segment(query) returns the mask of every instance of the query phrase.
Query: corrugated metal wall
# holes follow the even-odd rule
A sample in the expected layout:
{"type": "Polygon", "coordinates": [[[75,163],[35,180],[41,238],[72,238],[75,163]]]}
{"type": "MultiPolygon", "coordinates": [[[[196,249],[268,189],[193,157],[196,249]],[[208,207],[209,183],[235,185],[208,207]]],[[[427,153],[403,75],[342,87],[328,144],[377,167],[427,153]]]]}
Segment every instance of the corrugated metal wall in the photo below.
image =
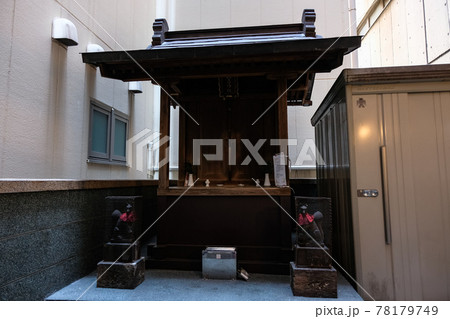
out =
{"type": "Polygon", "coordinates": [[[365,299],[388,300],[450,300],[450,245],[450,189],[450,83],[439,79],[448,77],[437,68],[425,67],[421,69],[411,69],[379,70],[380,74],[367,69],[367,80],[354,80],[357,84],[345,83],[344,79],[365,72],[350,70],[339,79],[313,118],[316,131],[316,142],[324,163],[317,168],[318,182],[318,195],[333,198],[333,254],[346,271],[357,280],[362,289],[358,289],[365,299]],[[357,190],[376,189],[380,195],[372,197],[357,196],[357,190]],[[396,73],[397,83],[382,84],[387,71],[396,73]],[[380,157],[380,148],[386,151],[386,159],[380,157]],[[432,83],[428,79],[433,73],[436,77],[432,83]]]}
{"type": "MultiPolygon", "coordinates": [[[[355,267],[352,220],[351,209],[350,184],[349,155],[348,135],[347,110],[343,88],[342,91],[336,96],[331,104],[332,106],[322,118],[315,126],[316,140],[319,152],[323,159],[323,163],[318,163],[317,169],[318,189],[319,196],[324,197],[329,197],[332,199],[333,225],[333,256],[351,277],[355,277],[355,267]]],[[[338,269],[343,273],[339,266],[338,269]]]]}

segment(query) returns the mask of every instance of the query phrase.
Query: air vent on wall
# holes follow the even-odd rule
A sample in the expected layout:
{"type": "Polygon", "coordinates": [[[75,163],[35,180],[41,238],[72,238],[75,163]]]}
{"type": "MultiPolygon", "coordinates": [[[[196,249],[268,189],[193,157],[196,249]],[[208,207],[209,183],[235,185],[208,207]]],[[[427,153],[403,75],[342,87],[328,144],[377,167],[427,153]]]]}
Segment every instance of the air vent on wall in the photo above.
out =
{"type": "Polygon", "coordinates": [[[70,21],[66,19],[62,18],[54,18],[52,28],[52,38],[57,41],[67,46],[73,46],[78,45],[78,39],[77,30],[74,24],[70,21]]]}

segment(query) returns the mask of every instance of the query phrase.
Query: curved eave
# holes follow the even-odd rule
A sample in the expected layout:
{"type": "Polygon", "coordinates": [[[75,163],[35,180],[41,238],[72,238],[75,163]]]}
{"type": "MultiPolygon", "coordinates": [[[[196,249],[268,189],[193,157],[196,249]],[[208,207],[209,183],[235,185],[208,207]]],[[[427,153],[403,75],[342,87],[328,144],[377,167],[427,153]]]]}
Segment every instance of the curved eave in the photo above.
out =
{"type": "Polygon", "coordinates": [[[310,38],[262,43],[231,44],[191,47],[172,47],[166,48],[158,47],[142,50],[82,53],[83,62],[98,66],[101,71],[102,76],[125,81],[148,80],[163,82],[168,79],[218,76],[217,73],[223,76],[256,75],[272,73],[300,72],[310,68],[310,72],[328,72],[341,65],[343,56],[358,48],[361,43],[361,37],[342,37],[340,38],[310,38]]]}

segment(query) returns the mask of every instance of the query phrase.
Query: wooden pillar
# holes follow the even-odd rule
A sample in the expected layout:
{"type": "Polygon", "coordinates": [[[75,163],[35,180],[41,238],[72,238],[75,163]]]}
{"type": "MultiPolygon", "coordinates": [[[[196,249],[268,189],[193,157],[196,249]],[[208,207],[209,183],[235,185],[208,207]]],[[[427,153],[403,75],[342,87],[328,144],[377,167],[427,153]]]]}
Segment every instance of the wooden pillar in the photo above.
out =
{"type": "MultiPolygon", "coordinates": [[[[169,96],[161,89],[160,102],[160,138],[169,137],[170,133],[170,113],[169,96]]],[[[159,153],[159,159],[160,163],[165,160],[167,162],[159,167],[159,189],[168,189],[169,187],[169,140],[167,142],[160,146],[159,153]]]]}
{"type": "Polygon", "coordinates": [[[280,208],[279,214],[280,212],[280,236],[281,236],[280,240],[282,247],[290,247],[292,244],[291,231],[292,233],[292,221],[286,214],[286,212],[292,215],[291,210],[291,197],[289,196],[280,196],[279,202],[282,207],[283,207],[284,211],[283,212],[280,208]]]}
{"type": "Polygon", "coordinates": [[[278,139],[288,139],[288,129],[287,106],[287,81],[284,77],[280,79],[278,79],[278,95],[280,98],[278,101],[278,139]]]}
{"type": "Polygon", "coordinates": [[[178,144],[179,149],[178,164],[179,162],[178,177],[178,186],[184,186],[185,178],[185,169],[184,164],[186,161],[186,153],[185,148],[186,148],[185,144],[186,138],[186,115],[185,111],[180,108],[179,111],[179,146],[178,144]]]}
{"type": "MultiPolygon", "coordinates": [[[[278,137],[280,140],[288,140],[288,126],[287,103],[287,78],[279,78],[278,81],[278,95],[280,98],[278,101],[277,110],[278,108],[278,137]]],[[[289,184],[289,163],[286,163],[286,180],[288,186],[289,184]]],[[[288,156],[288,148],[286,144],[285,156],[288,156]]],[[[280,145],[280,152],[283,151],[283,147],[284,146],[280,145]]]]}

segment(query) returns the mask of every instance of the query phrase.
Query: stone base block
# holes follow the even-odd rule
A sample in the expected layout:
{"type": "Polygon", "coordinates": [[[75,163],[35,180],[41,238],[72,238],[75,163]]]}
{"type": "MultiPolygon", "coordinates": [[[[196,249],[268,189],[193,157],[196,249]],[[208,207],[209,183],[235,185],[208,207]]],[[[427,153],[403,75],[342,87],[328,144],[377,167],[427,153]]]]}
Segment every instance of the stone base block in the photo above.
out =
{"type": "Polygon", "coordinates": [[[319,247],[302,247],[298,245],[295,245],[295,265],[298,267],[304,268],[308,267],[313,268],[331,268],[331,264],[330,251],[326,246],[321,248],[319,247]]]}
{"type": "Polygon", "coordinates": [[[113,262],[102,261],[97,264],[97,287],[100,288],[133,289],[135,288],[144,281],[145,271],[145,258],[143,257],[133,262],[127,263],[123,263],[119,262],[114,264],[113,262]]]}
{"type": "Polygon", "coordinates": [[[123,263],[129,263],[134,261],[140,258],[139,244],[121,243],[113,243],[109,242],[104,245],[103,252],[103,261],[108,262],[114,262],[117,260],[123,263]]]}
{"type": "Polygon", "coordinates": [[[304,268],[298,267],[292,262],[290,263],[291,279],[291,287],[292,291],[295,296],[329,298],[337,298],[337,271],[333,268],[304,268]]]}

